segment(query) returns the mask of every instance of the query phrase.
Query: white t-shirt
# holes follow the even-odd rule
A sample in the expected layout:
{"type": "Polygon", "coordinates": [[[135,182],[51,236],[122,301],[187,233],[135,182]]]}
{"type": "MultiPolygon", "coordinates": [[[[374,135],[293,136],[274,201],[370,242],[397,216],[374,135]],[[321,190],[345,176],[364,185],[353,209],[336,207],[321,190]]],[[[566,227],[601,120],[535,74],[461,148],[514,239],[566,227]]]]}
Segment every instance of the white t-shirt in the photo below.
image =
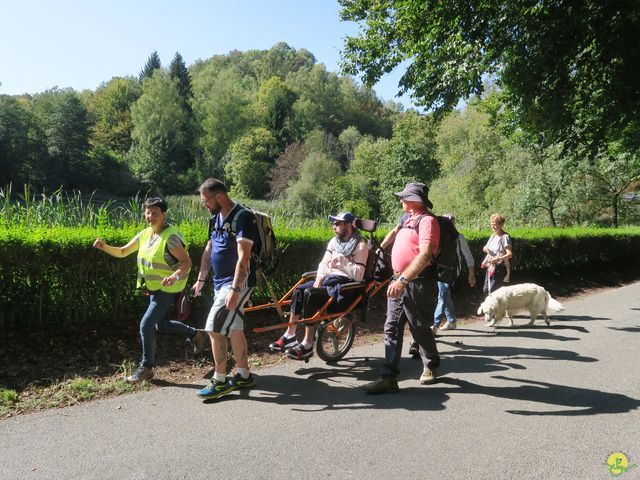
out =
{"type": "Polygon", "coordinates": [[[501,236],[495,235],[497,234],[492,234],[486,245],[488,255],[493,257],[499,255],[505,255],[507,247],[511,248],[512,243],[509,235],[504,232],[501,236]]]}

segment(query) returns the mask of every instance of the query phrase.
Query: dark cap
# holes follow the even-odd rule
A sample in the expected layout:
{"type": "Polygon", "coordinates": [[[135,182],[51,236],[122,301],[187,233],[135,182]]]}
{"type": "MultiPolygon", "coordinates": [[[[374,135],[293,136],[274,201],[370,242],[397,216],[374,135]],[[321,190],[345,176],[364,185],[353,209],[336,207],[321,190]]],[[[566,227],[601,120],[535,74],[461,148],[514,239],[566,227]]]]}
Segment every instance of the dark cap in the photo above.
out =
{"type": "Polygon", "coordinates": [[[328,216],[329,221],[332,222],[340,221],[348,223],[352,223],[355,219],[355,217],[352,213],[348,212],[342,212],[334,216],[328,216]]]}
{"type": "Polygon", "coordinates": [[[425,184],[418,182],[409,182],[401,192],[395,192],[395,195],[401,199],[407,201],[411,201],[423,203],[427,208],[433,208],[433,204],[428,198],[428,188],[425,184]]]}

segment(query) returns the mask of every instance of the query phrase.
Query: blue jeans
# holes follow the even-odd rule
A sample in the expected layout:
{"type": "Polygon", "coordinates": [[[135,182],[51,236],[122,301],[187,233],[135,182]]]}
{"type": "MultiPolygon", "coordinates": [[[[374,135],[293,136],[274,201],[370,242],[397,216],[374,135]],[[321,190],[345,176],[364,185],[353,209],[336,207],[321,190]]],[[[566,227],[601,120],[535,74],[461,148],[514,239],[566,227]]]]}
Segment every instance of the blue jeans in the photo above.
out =
{"type": "Polygon", "coordinates": [[[454,323],[456,321],[454,309],[451,297],[450,285],[446,283],[438,281],[437,283],[438,289],[438,300],[434,314],[434,324],[435,326],[439,325],[441,317],[445,315],[447,322],[454,323]]]}
{"type": "Polygon", "coordinates": [[[169,319],[171,309],[178,295],[177,293],[169,293],[161,291],[150,292],[150,303],[140,323],[140,332],[142,348],[142,356],[141,365],[144,367],[153,367],[155,358],[156,340],[155,335],[156,331],[185,337],[186,338],[193,338],[196,332],[195,329],[181,322],[169,319]]]}

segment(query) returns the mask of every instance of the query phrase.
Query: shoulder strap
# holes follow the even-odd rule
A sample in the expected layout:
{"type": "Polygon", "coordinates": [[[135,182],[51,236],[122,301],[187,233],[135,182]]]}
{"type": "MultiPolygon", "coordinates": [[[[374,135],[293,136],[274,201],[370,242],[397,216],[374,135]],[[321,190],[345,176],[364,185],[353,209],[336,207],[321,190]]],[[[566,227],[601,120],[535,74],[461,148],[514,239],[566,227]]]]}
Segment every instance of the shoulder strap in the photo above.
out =
{"type": "Polygon", "coordinates": [[[500,236],[500,243],[499,241],[501,251],[506,251],[506,247],[508,244],[506,240],[507,237],[511,238],[510,237],[506,232],[503,232],[503,235],[500,236]]]}
{"type": "Polygon", "coordinates": [[[426,216],[434,216],[429,213],[419,214],[414,225],[410,227],[406,225],[407,221],[411,218],[408,214],[407,216],[402,223],[402,227],[400,228],[409,228],[415,230],[418,235],[419,235],[419,226],[422,219],[426,216]]]}
{"type": "Polygon", "coordinates": [[[240,204],[237,204],[237,207],[239,207],[235,213],[230,223],[231,227],[231,232],[235,235],[237,232],[237,224],[239,217],[242,212],[247,210],[245,207],[240,204]]]}

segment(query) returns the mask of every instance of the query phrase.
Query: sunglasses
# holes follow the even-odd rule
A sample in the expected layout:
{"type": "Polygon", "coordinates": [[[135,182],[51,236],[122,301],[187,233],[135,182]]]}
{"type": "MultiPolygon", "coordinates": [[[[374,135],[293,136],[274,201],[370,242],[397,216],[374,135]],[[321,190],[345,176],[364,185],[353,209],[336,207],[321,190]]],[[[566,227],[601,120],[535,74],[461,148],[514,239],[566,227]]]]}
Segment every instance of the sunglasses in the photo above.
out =
{"type": "Polygon", "coordinates": [[[333,226],[337,226],[342,225],[346,222],[343,221],[336,221],[332,223],[333,226]]]}

